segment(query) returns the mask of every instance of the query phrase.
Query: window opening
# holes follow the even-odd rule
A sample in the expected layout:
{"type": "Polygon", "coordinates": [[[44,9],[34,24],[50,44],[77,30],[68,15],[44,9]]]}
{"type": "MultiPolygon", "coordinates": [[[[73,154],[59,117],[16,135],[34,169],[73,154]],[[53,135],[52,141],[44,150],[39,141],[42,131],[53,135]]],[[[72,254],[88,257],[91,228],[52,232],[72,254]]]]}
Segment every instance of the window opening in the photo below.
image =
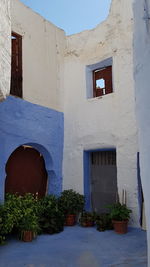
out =
{"type": "Polygon", "coordinates": [[[106,94],[112,93],[113,92],[112,83],[112,66],[109,66],[104,68],[98,69],[93,71],[93,96],[95,97],[102,96],[106,94]]]}
{"type": "Polygon", "coordinates": [[[11,61],[11,83],[10,94],[16,96],[23,98],[22,97],[22,36],[19,35],[19,34],[12,32],[11,41],[11,50],[12,54],[11,61]]]}
{"type": "Polygon", "coordinates": [[[101,89],[104,96],[106,92],[105,91],[105,80],[103,79],[98,79],[100,80],[96,80],[96,90],[100,90],[101,89]]]}

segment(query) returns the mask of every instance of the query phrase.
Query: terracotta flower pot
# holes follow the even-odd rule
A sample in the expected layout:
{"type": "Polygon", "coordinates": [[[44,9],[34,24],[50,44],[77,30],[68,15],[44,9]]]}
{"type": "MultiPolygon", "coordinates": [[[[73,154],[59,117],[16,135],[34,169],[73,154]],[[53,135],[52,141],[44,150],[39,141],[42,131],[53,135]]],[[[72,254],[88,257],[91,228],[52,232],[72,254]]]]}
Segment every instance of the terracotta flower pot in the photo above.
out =
{"type": "Polygon", "coordinates": [[[31,242],[33,239],[33,232],[31,231],[22,231],[22,240],[25,242],[31,242]]]}
{"type": "Polygon", "coordinates": [[[123,234],[127,233],[128,221],[129,220],[119,221],[112,220],[112,221],[114,228],[115,232],[119,234],[123,234]]]}
{"type": "Polygon", "coordinates": [[[76,215],[72,214],[68,214],[70,215],[66,215],[65,222],[65,226],[74,226],[76,223],[76,215]]]}
{"type": "Polygon", "coordinates": [[[84,227],[90,227],[94,226],[94,222],[92,221],[85,221],[87,222],[82,222],[81,226],[82,225],[84,227]]]}

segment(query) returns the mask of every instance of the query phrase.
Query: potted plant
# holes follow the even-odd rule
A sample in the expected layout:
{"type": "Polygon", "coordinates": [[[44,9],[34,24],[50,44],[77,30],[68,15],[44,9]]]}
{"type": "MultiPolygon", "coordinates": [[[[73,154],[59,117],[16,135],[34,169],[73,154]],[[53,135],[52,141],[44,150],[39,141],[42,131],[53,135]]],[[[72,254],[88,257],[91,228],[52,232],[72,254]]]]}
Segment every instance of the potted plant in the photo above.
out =
{"type": "Polygon", "coordinates": [[[47,195],[49,196],[46,196],[42,199],[39,202],[40,209],[39,207],[39,219],[40,229],[44,232],[50,234],[58,233],[64,230],[64,215],[62,211],[60,210],[59,205],[59,200],[56,196],[52,195],[47,195]]]}
{"type": "Polygon", "coordinates": [[[110,214],[106,213],[101,213],[103,214],[97,215],[96,220],[96,227],[98,231],[112,230],[113,228],[112,219],[111,221],[110,214]]]}
{"type": "Polygon", "coordinates": [[[28,207],[25,211],[25,212],[20,221],[19,227],[20,231],[20,235],[21,239],[22,240],[26,242],[31,242],[36,235],[39,229],[38,221],[38,217],[34,214],[33,210],[29,208],[28,207]]]}
{"type": "Polygon", "coordinates": [[[20,213],[19,211],[20,217],[18,223],[18,227],[21,239],[26,242],[30,242],[37,234],[40,228],[39,225],[38,208],[38,204],[37,199],[34,198],[34,195],[28,193],[21,197],[20,198],[20,202],[21,200],[20,207],[20,213]]]}
{"type": "Polygon", "coordinates": [[[0,245],[3,244],[4,244],[5,240],[5,236],[7,233],[8,232],[4,230],[5,228],[4,215],[3,217],[4,211],[3,213],[4,209],[4,205],[0,204],[0,245]]]}
{"type": "Polygon", "coordinates": [[[75,225],[76,221],[76,217],[79,212],[83,212],[82,211],[84,207],[84,196],[78,193],[71,189],[67,190],[64,190],[61,194],[60,198],[59,199],[59,203],[60,207],[63,212],[65,216],[65,225],[67,226],[71,226],[75,225]]]}
{"type": "Polygon", "coordinates": [[[79,220],[81,226],[86,227],[90,227],[94,226],[95,220],[95,215],[96,217],[95,213],[86,211],[85,211],[81,213],[81,216],[79,220]]]}
{"type": "Polygon", "coordinates": [[[20,197],[19,199],[16,195],[6,194],[5,202],[2,204],[0,204],[0,244],[5,242],[5,237],[9,235],[10,234],[14,233],[14,230],[17,228],[20,217],[21,212],[20,211],[20,197]]]}
{"type": "Polygon", "coordinates": [[[127,232],[128,221],[129,221],[131,210],[127,208],[126,204],[116,203],[115,204],[108,206],[108,207],[110,211],[110,217],[112,220],[113,225],[115,232],[119,234],[123,234],[127,232]]]}

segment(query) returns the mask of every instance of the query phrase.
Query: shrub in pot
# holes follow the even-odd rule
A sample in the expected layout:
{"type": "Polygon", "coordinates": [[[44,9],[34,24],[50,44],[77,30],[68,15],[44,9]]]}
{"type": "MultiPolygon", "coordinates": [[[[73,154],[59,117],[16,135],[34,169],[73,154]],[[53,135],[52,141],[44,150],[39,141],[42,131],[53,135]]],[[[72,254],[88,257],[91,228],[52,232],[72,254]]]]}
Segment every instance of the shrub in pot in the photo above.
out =
{"type": "Polygon", "coordinates": [[[83,211],[84,205],[84,196],[71,189],[67,190],[64,190],[61,194],[60,198],[59,199],[59,203],[60,207],[63,212],[65,216],[65,225],[70,226],[71,226],[75,225],[76,221],[76,216],[78,213],[83,211]]]}
{"type": "Polygon", "coordinates": [[[5,201],[4,205],[0,205],[0,234],[1,232],[0,238],[0,242],[1,244],[4,240],[6,235],[7,235],[11,233],[15,233],[15,234],[19,232],[19,233],[21,237],[24,230],[32,229],[32,234],[30,235],[34,236],[37,231],[38,227],[37,226],[37,216],[38,212],[37,205],[38,207],[37,202],[32,194],[26,194],[25,196],[21,196],[13,194],[6,194],[5,201]]]}
{"type": "Polygon", "coordinates": [[[9,228],[9,232],[12,232],[14,229],[14,227],[18,227],[20,218],[21,218],[22,208],[22,197],[14,194],[6,194],[6,196],[4,206],[4,218],[6,222],[7,220],[7,227],[9,228]]]}
{"type": "Polygon", "coordinates": [[[20,228],[20,236],[23,241],[27,242],[31,242],[32,240],[36,235],[39,229],[38,218],[33,212],[32,208],[27,208],[24,214],[24,215],[20,221],[19,230],[20,228]]]}
{"type": "Polygon", "coordinates": [[[7,231],[6,232],[5,228],[4,215],[3,217],[4,213],[3,210],[4,212],[4,207],[1,203],[0,205],[0,245],[4,244],[5,240],[5,235],[6,237],[7,231]]]}
{"type": "Polygon", "coordinates": [[[18,227],[21,212],[20,205],[21,202],[19,197],[15,195],[7,194],[6,197],[4,204],[1,204],[0,207],[0,243],[3,243],[5,239],[5,238],[8,234],[13,233],[14,229],[18,227]]]}
{"type": "Polygon", "coordinates": [[[127,232],[128,223],[130,216],[131,210],[127,208],[128,207],[124,204],[119,203],[115,203],[115,204],[108,206],[108,207],[110,211],[110,217],[112,220],[113,225],[115,232],[119,234],[123,234],[127,232]]]}
{"type": "Polygon", "coordinates": [[[95,213],[91,212],[83,211],[81,214],[81,216],[79,220],[80,225],[84,227],[90,227],[94,226],[96,215],[95,213]]]}
{"type": "Polygon", "coordinates": [[[2,222],[3,224],[2,219],[0,216],[0,245],[4,244],[5,240],[5,235],[2,231],[2,222]]]}
{"type": "Polygon", "coordinates": [[[40,200],[39,209],[39,221],[41,230],[46,233],[52,234],[61,232],[64,228],[64,215],[59,206],[59,201],[57,197],[53,195],[49,195],[40,200]]]}
{"type": "Polygon", "coordinates": [[[96,220],[96,227],[98,231],[112,230],[113,228],[112,220],[111,219],[109,214],[107,213],[103,213],[99,215],[97,215],[96,220]]]}
{"type": "Polygon", "coordinates": [[[36,236],[40,229],[38,219],[38,203],[37,201],[32,194],[28,193],[27,194],[21,197],[18,197],[21,199],[20,208],[20,218],[19,218],[17,227],[18,227],[20,235],[20,238],[24,241],[28,242],[32,241],[33,238],[36,237],[36,236]]]}

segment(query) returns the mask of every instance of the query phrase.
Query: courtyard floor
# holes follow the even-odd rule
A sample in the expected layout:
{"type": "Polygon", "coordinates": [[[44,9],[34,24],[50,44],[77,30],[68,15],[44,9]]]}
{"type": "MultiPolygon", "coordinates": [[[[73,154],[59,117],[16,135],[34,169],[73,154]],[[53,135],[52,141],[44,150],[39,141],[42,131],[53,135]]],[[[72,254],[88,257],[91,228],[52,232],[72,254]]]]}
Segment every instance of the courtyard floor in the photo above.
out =
{"type": "Polygon", "coordinates": [[[84,228],[77,226],[73,227],[65,227],[64,231],[58,234],[52,235],[42,235],[37,237],[37,239],[30,243],[27,243],[13,239],[10,239],[6,245],[0,246],[0,267],[24,267],[22,266],[31,267],[105,267],[109,266],[114,267],[122,267],[126,266],[133,267],[147,267],[147,255],[146,232],[140,229],[134,228],[130,228],[127,234],[123,235],[119,235],[111,231],[99,232],[94,228],[84,228]]]}

